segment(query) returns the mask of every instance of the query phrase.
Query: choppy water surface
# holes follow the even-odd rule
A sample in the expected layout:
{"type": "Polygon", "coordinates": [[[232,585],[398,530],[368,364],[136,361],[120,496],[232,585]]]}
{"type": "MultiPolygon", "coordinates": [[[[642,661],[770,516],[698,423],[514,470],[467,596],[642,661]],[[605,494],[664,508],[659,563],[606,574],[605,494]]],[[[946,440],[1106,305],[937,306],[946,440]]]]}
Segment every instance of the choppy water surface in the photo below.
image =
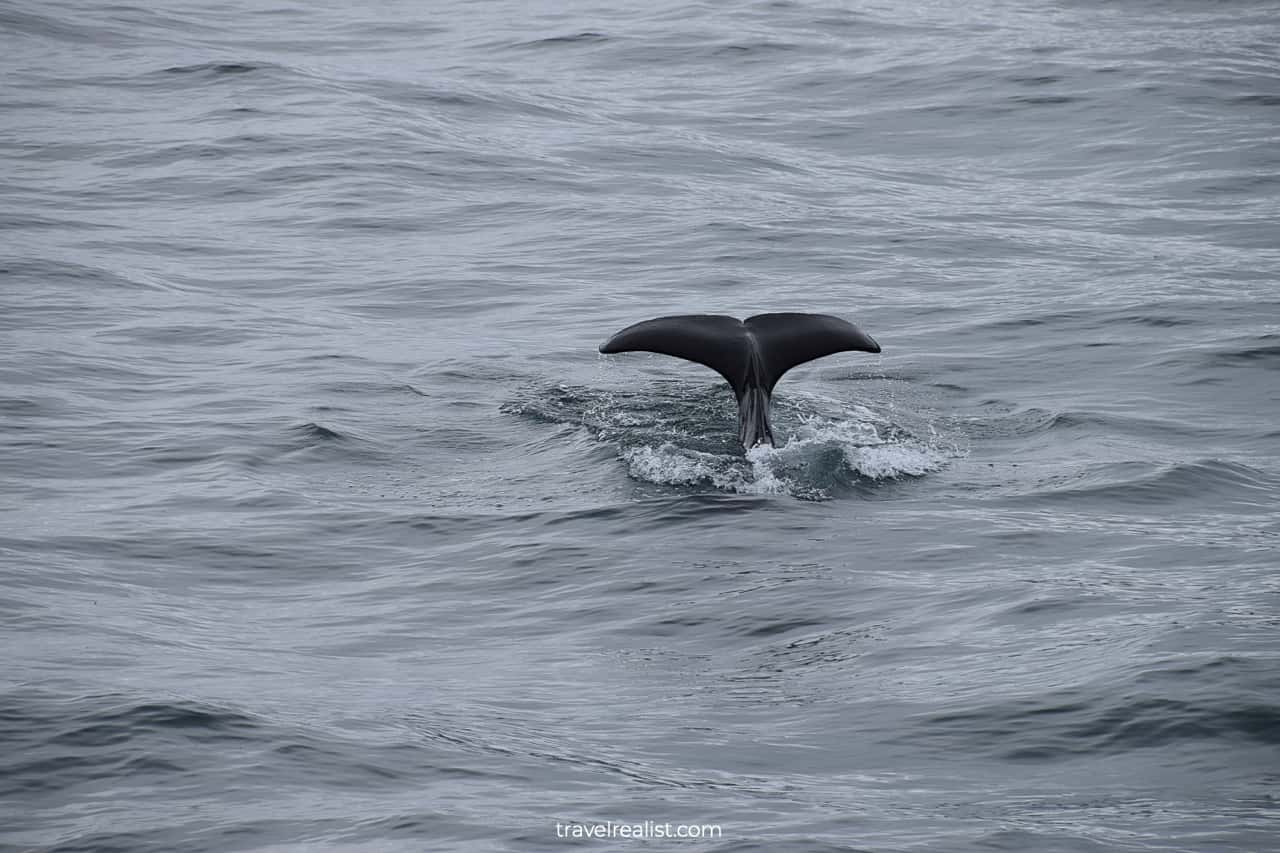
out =
{"type": "Polygon", "coordinates": [[[40,851],[685,849],[714,851],[1263,850],[1275,844],[1280,773],[1280,514],[1280,14],[1272,3],[1135,2],[516,4],[86,4],[18,2],[0,4],[2,430],[0,844],[40,851]],[[850,318],[881,341],[884,355],[842,354],[791,372],[775,397],[776,450],[737,449],[732,394],[710,370],[652,355],[598,356],[595,345],[621,326],[664,313],[817,310],[850,318]],[[555,827],[606,821],[718,824],[715,839],[571,842],[555,827]]]}

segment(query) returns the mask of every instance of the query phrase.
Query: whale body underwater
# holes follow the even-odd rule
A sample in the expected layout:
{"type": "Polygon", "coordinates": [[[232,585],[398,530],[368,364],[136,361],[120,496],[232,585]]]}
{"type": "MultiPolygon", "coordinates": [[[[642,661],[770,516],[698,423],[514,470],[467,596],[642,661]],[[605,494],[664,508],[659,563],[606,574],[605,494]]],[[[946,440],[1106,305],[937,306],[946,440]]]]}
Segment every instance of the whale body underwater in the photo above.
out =
{"type": "Polygon", "coordinates": [[[729,382],[738,400],[739,441],[748,450],[762,443],[775,444],[769,418],[771,393],[784,372],[800,364],[835,353],[847,351],[881,352],[879,344],[851,323],[832,315],[801,313],[765,313],[742,320],[724,315],[683,315],[662,317],[640,322],[619,331],[599,346],[599,352],[608,354],[635,351],[653,352],[689,360],[714,369],[729,382]]]}

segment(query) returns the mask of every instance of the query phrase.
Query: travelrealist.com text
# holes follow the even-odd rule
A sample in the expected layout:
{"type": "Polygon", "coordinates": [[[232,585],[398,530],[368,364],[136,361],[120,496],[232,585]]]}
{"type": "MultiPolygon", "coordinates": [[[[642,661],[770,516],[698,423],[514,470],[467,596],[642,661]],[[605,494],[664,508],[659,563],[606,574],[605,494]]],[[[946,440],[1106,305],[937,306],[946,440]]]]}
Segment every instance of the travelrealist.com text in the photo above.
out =
{"type": "Polygon", "coordinates": [[[622,838],[631,839],[716,839],[722,837],[721,827],[717,824],[678,824],[646,820],[641,822],[627,823],[610,821],[596,823],[556,822],[556,834],[557,838],[589,840],[622,838]]]}

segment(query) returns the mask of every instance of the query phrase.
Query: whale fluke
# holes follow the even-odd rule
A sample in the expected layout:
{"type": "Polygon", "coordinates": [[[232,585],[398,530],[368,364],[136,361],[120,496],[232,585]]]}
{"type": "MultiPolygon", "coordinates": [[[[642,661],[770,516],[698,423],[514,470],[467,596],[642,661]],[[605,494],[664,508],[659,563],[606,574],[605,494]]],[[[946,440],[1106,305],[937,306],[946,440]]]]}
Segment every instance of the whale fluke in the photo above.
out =
{"type": "Polygon", "coordinates": [[[774,443],[768,416],[772,390],[783,374],[794,366],[841,351],[881,352],[879,344],[852,324],[831,315],[796,313],[773,313],[753,316],[744,321],[724,315],[686,315],[663,317],[637,323],[616,333],[598,347],[601,353],[645,351],[674,356],[706,365],[721,374],[732,387],[739,403],[739,439],[747,450],[763,442],[774,443]]]}

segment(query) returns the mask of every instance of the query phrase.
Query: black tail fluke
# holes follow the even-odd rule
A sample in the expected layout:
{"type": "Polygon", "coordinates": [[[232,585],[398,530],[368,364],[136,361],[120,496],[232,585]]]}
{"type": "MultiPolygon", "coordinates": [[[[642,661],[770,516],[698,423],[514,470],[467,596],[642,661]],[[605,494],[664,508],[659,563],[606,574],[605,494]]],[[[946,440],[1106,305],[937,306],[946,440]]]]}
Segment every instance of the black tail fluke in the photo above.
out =
{"type": "Polygon", "coordinates": [[[638,323],[619,332],[599,346],[600,353],[646,351],[675,356],[706,365],[721,374],[731,384],[739,403],[739,436],[746,449],[763,442],[774,443],[768,417],[770,396],[775,384],[788,369],[817,358],[842,351],[880,352],[880,347],[872,338],[848,322],[829,315],[794,313],[759,314],[744,321],[721,315],[687,315],[664,317],[638,323]]]}

